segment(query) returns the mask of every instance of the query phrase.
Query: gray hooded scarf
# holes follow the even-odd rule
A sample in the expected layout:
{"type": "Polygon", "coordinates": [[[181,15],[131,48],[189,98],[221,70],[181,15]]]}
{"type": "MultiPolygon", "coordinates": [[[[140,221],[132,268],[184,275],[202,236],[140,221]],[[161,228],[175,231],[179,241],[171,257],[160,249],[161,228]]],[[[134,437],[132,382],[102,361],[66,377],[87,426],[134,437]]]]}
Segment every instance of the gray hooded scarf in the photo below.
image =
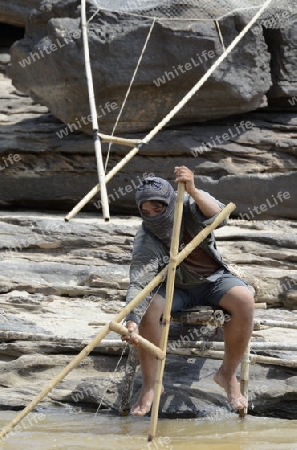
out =
{"type": "Polygon", "coordinates": [[[142,180],[141,184],[137,188],[135,199],[142,219],[145,230],[152,233],[167,246],[170,247],[173,227],[175,202],[176,196],[174,189],[168,181],[158,177],[149,177],[142,180]],[[165,203],[167,205],[165,209],[162,213],[152,217],[145,216],[141,209],[141,205],[145,202],[155,200],[165,203]]]}

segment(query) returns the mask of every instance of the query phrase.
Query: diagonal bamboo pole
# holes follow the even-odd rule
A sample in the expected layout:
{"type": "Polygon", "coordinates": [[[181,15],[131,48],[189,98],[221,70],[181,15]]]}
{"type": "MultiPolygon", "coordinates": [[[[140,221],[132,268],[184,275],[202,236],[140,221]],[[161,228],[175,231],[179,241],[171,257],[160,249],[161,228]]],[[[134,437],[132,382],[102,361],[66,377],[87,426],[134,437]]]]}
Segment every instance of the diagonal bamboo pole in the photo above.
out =
{"type": "MultiPolygon", "coordinates": [[[[26,408],[19,413],[10,423],[1,430],[0,434],[0,438],[4,438],[32,409],[46,397],[49,392],[67,376],[69,372],[75,368],[106,336],[110,332],[109,324],[106,324],[98,335],[72,360],[29,404],[26,408]]],[[[212,231],[216,229],[225,218],[227,218],[236,207],[235,203],[229,203],[217,216],[212,223],[206,227],[199,233],[193,239],[177,256],[177,265],[181,263],[212,231]]],[[[122,311],[115,316],[113,320],[115,322],[120,322],[159,284],[165,279],[169,266],[167,265],[129,304],[124,307],[122,311]]]]}
{"type": "MultiPolygon", "coordinates": [[[[161,120],[145,137],[142,141],[143,145],[149,143],[165,125],[167,125],[170,121],[200,89],[215,71],[228,56],[258,19],[268,7],[273,0],[267,0],[251,20],[227,48],[224,52],[215,62],[211,67],[172,110],[168,113],[166,117],[161,120]]],[[[98,184],[75,206],[65,218],[65,221],[68,221],[76,215],[100,190],[100,185],[98,184]]],[[[112,171],[107,174],[105,181],[107,182],[129,161],[136,155],[140,148],[141,144],[132,149],[121,162],[116,165],[112,171]]]]}
{"type": "Polygon", "coordinates": [[[85,68],[88,88],[89,100],[90,107],[92,119],[93,137],[96,156],[98,173],[99,183],[101,190],[101,200],[104,219],[105,221],[109,221],[109,206],[107,193],[105,181],[105,174],[102,156],[101,145],[100,137],[98,135],[99,125],[98,127],[97,112],[94,91],[93,80],[90,61],[88,38],[88,33],[86,17],[86,0],[81,0],[81,20],[83,43],[84,48],[85,64],[85,68]]]}
{"type": "MultiPolygon", "coordinates": [[[[174,285],[180,236],[180,232],[183,210],[183,203],[185,188],[185,184],[181,182],[178,184],[178,188],[174,214],[174,219],[172,237],[170,249],[170,259],[166,284],[166,295],[165,308],[163,314],[162,324],[163,326],[161,336],[160,347],[162,351],[166,352],[170,322],[171,311],[174,289],[174,285]]],[[[148,440],[150,443],[155,437],[158,419],[158,412],[162,387],[162,383],[166,358],[162,360],[158,360],[157,372],[156,375],[154,395],[148,440]]]]}

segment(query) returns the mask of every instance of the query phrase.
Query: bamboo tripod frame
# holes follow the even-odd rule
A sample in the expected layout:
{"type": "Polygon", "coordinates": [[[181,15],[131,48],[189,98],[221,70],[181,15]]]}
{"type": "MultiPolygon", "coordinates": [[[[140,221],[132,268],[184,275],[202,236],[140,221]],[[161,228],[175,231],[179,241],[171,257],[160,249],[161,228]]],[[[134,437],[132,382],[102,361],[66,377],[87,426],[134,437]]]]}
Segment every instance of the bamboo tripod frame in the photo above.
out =
{"type": "MultiPolygon", "coordinates": [[[[70,362],[28,405],[24,410],[17,414],[17,416],[2,429],[0,433],[0,439],[4,437],[46,397],[51,390],[65,378],[83,359],[87,357],[92,350],[107,336],[110,331],[109,324],[106,324],[97,336],[70,362]]],[[[180,264],[208,235],[218,227],[223,220],[227,218],[236,207],[235,203],[229,203],[217,216],[211,224],[206,227],[199,233],[192,240],[176,257],[176,265],[180,264]]],[[[167,274],[169,265],[167,265],[130,303],[123,308],[123,310],[114,317],[113,321],[118,323],[125,319],[125,318],[146,296],[150,294],[153,289],[164,280],[167,274]]]]}
{"type": "MultiPolygon", "coordinates": [[[[249,30],[268,7],[273,0],[267,0],[251,20],[244,28],[212,66],[196,84],[192,88],[180,102],[147,134],[144,139],[141,140],[141,143],[136,146],[105,176],[105,183],[106,183],[137,154],[141,146],[148,143],[162,130],[164,126],[168,124],[170,121],[185,105],[199,90],[238,44],[249,30]]],[[[70,221],[100,190],[100,184],[98,184],[71,210],[65,218],[65,221],[70,221]]]]}

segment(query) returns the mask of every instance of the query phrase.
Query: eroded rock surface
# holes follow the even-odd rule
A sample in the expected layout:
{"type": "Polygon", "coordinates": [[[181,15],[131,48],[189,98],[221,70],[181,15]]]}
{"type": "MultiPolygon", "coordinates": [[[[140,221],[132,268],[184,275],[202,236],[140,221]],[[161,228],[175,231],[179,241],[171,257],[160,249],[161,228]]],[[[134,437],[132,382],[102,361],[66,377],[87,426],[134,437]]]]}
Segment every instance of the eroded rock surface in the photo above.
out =
{"type": "MultiPolygon", "coordinates": [[[[133,239],[140,222],[139,218],[117,218],[107,224],[97,216],[86,215],[65,224],[62,214],[2,212],[0,216],[0,356],[0,404],[3,409],[19,409],[25,407],[103,328],[124,307],[125,295],[129,280],[129,267],[133,239]]],[[[218,246],[223,256],[256,290],[256,302],[267,302],[271,310],[256,310],[256,321],[270,320],[297,323],[297,305],[290,296],[296,293],[297,280],[295,267],[296,259],[295,223],[270,221],[253,223],[231,220],[229,225],[217,231],[218,246]],[[294,309],[289,312],[285,307],[294,309]]],[[[44,399],[43,404],[86,409],[108,408],[117,411],[120,407],[127,348],[119,361],[123,348],[119,338],[112,333],[106,337],[104,347],[99,346],[44,399]]],[[[164,379],[165,391],[161,399],[162,415],[173,417],[219,417],[232,414],[223,391],[212,381],[212,376],[221,362],[189,354],[184,356],[168,355],[164,379]]],[[[251,412],[262,415],[296,418],[293,399],[296,395],[296,368],[261,365],[251,366],[250,397],[251,412]]],[[[294,345],[297,338],[297,330],[264,325],[254,331],[253,342],[276,342],[294,345]]],[[[296,352],[276,349],[256,352],[263,355],[296,361],[296,352]]],[[[180,334],[191,336],[190,331],[175,328],[171,330],[170,340],[175,348],[179,348],[180,334]]],[[[137,394],[141,376],[137,372],[133,399],[137,394]]],[[[220,340],[214,330],[206,340],[220,340]]]]}
{"type": "MultiPolygon", "coordinates": [[[[168,179],[175,186],[173,173],[175,165],[186,165],[196,172],[196,185],[208,191],[225,203],[232,201],[237,205],[236,216],[251,220],[282,218],[296,219],[295,199],[297,194],[296,161],[296,138],[297,120],[296,113],[260,113],[256,112],[202,125],[189,125],[161,131],[149,145],[143,147],[136,156],[121,169],[107,185],[111,213],[137,213],[134,198],[136,188],[144,174],[154,174],[168,179]]],[[[0,154],[0,206],[8,208],[12,207],[71,210],[98,182],[96,161],[92,139],[78,130],[72,132],[49,113],[46,107],[33,102],[30,98],[16,90],[7,76],[2,72],[0,76],[0,154]]],[[[107,171],[114,167],[127,152],[127,147],[112,145],[107,171]]],[[[100,196],[96,195],[86,206],[86,210],[101,212],[100,196]]],[[[10,60],[9,51],[4,48],[1,58],[3,72],[10,60]]],[[[105,159],[109,148],[103,144],[103,153],[105,159]]],[[[142,134],[130,135],[141,139],[142,134]]]]}

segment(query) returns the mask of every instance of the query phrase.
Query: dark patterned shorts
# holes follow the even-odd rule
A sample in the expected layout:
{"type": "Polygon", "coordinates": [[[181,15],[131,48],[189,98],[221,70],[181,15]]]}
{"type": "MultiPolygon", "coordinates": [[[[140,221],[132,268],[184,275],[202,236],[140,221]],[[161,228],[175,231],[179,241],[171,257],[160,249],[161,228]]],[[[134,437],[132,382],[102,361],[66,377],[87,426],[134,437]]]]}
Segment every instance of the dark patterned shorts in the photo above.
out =
{"type": "MultiPolygon", "coordinates": [[[[243,286],[248,287],[248,284],[225,269],[221,269],[222,275],[214,281],[201,284],[194,287],[185,289],[175,288],[173,297],[172,312],[182,311],[187,308],[191,308],[197,306],[210,306],[219,307],[221,299],[233,286],[243,286]]],[[[166,283],[164,282],[153,291],[165,298],[166,294],[166,283]]]]}

